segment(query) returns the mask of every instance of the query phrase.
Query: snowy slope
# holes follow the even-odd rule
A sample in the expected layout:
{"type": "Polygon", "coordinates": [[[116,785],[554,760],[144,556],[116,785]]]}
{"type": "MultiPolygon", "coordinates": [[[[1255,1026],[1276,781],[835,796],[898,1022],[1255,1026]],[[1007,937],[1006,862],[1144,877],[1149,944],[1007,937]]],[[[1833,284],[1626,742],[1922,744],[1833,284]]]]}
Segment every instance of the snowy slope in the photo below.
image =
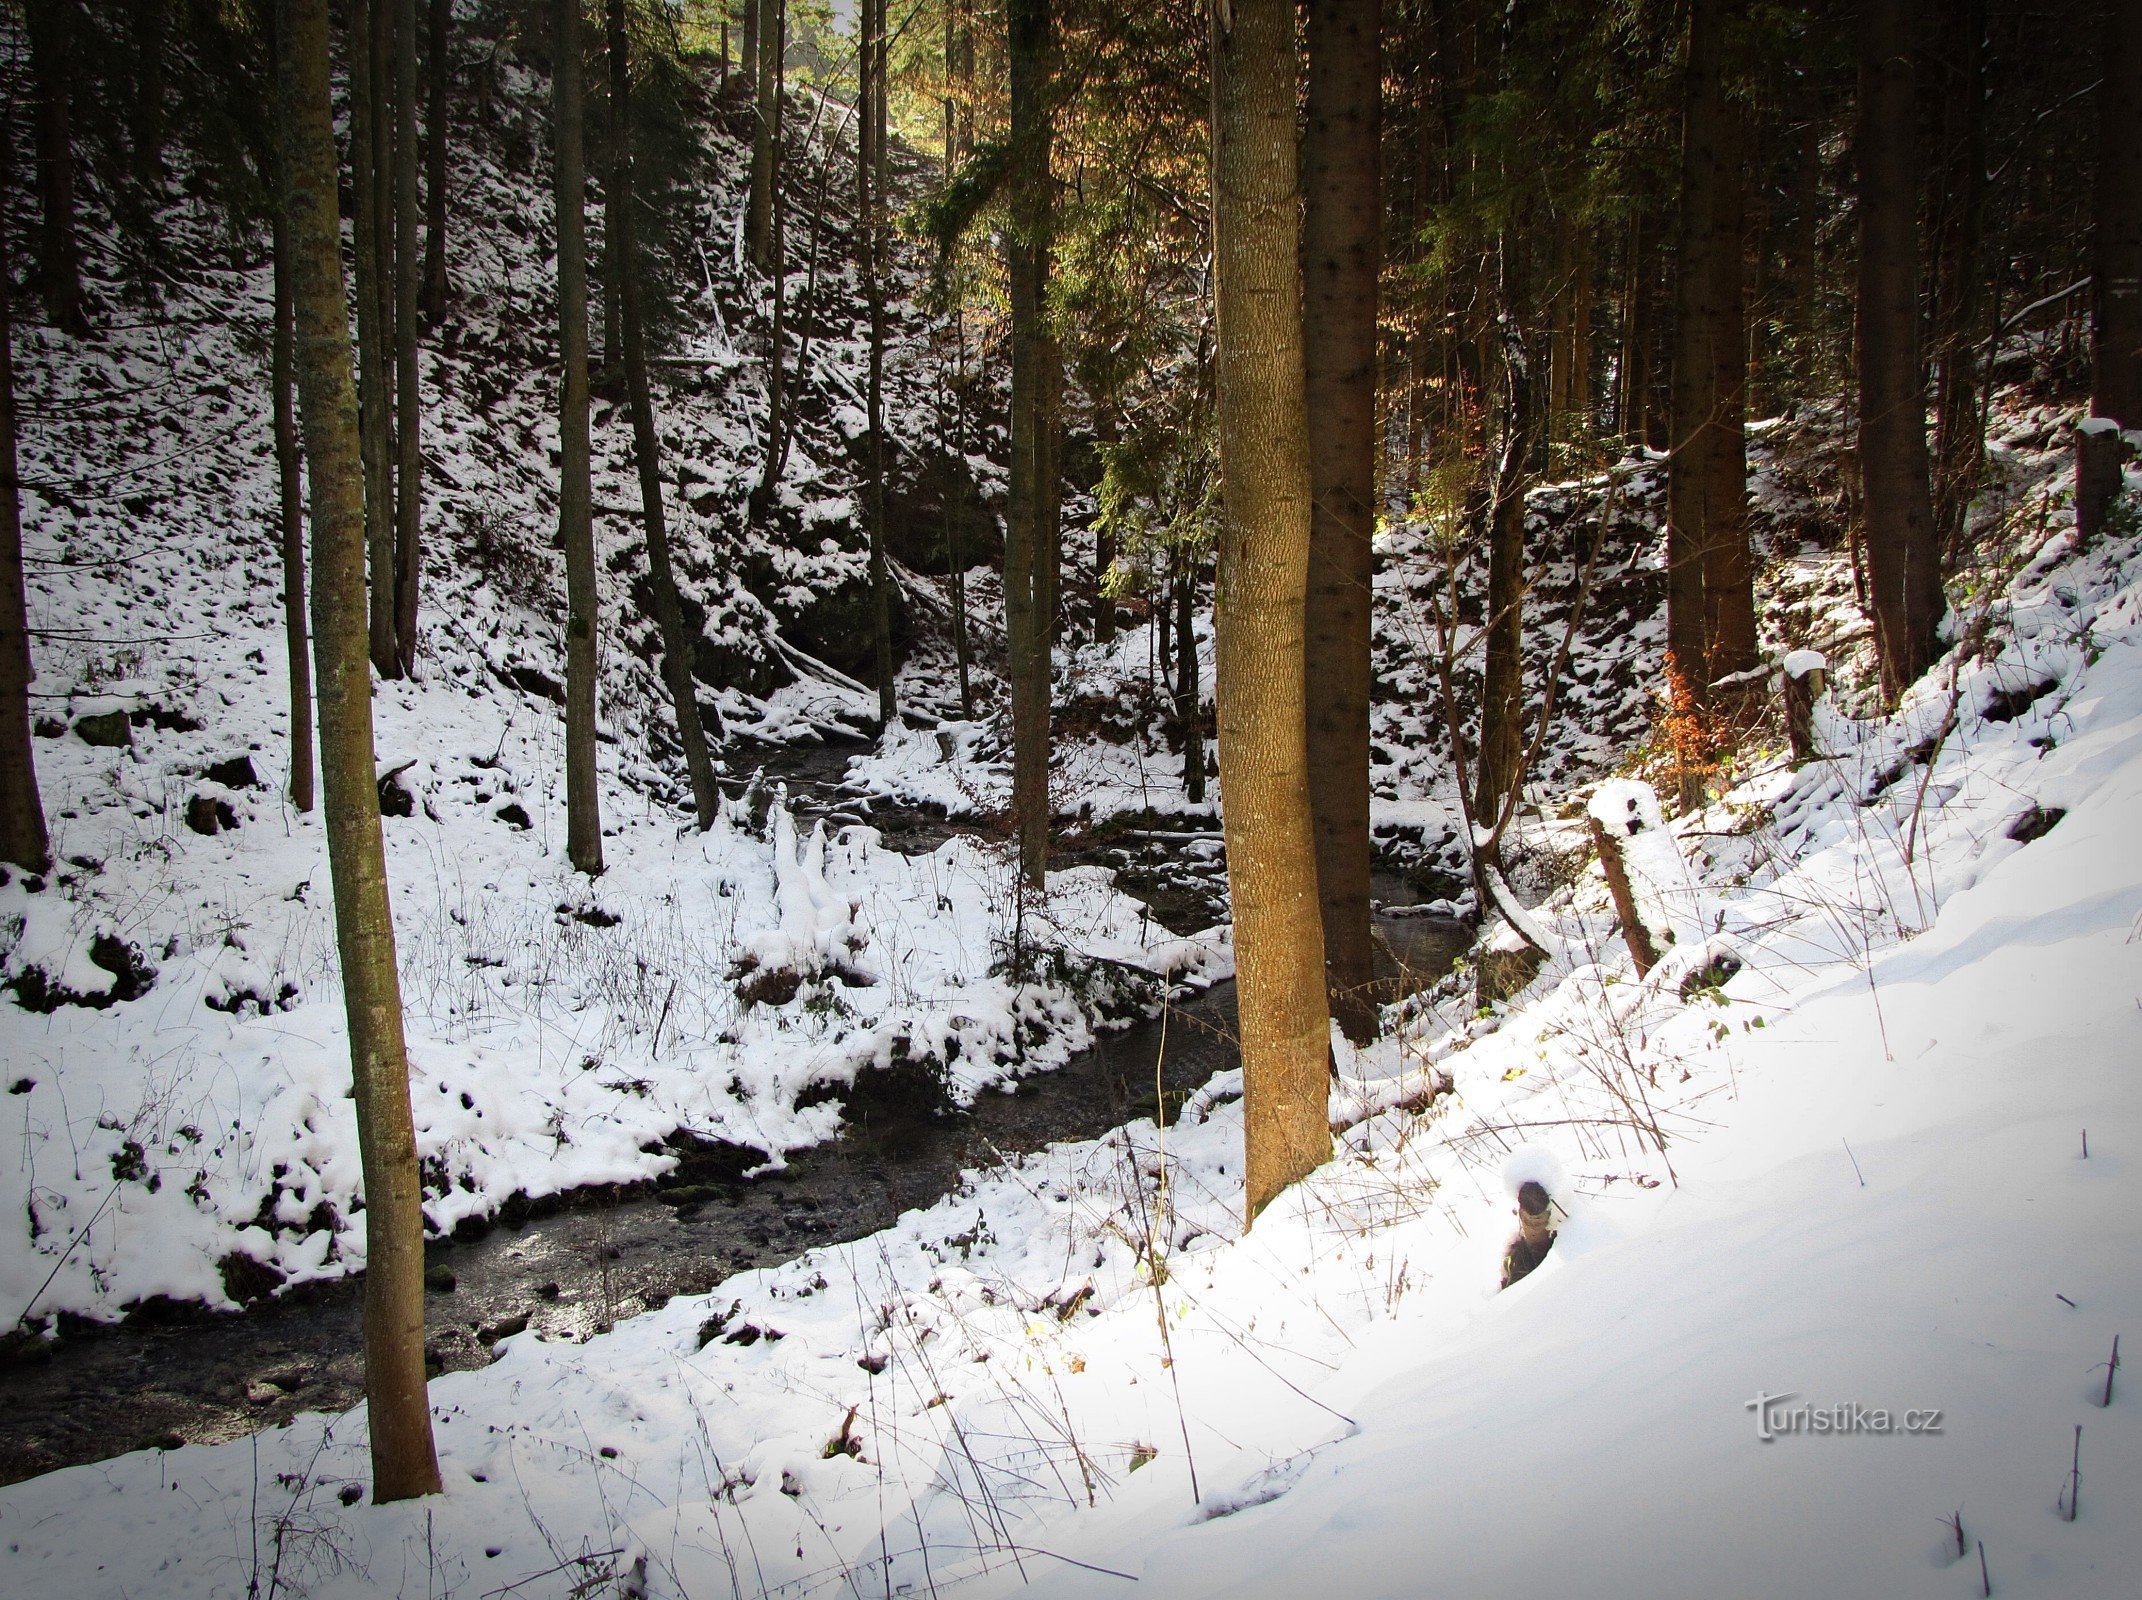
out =
{"type": "MultiPolygon", "coordinates": [[[[605,636],[600,760],[607,873],[591,885],[563,861],[562,564],[555,543],[554,278],[548,258],[547,86],[504,53],[483,65],[485,110],[457,129],[455,309],[423,357],[428,539],[416,675],[376,687],[377,756],[405,807],[384,823],[431,1227],[444,1233],[525,1197],[660,1174],[678,1130],[780,1157],[837,1131],[842,1093],[858,1072],[905,1059],[938,1076],[953,1099],[1065,1059],[1103,1018],[1144,998],[1099,962],[1226,970],[1219,944],[1181,948],[1094,871],[1062,875],[1059,894],[1022,924],[1030,945],[1064,952],[1057,979],[1023,986],[1004,967],[1017,914],[1002,853],[966,842],[913,858],[884,847],[864,808],[794,837],[742,812],[703,837],[681,828],[683,784],[639,591],[644,565],[626,420],[597,406],[595,494],[605,636]]],[[[159,222],[174,279],[166,299],[139,307],[110,233],[90,230],[92,283],[109,319],[92,341],[17,329],[39,775],[57,860],[46,882],[0,872],[0,1085],[16,1156],[0,1180],[0,1319],[40,1326],[62,1311],[106,1320],[157,1295],[218,1305],[362,1266],[358,1173],[321,822],[287,807],[285,656],[267,384],[268,266],[240,267],[198,202],[175,199],[159,222]]],[[[696,332],[660,367],[658,393],[671,524],[688,605],[705,611],[701,703],[730,735],[815,742],[875,717],[875,698],[811,657],[865,572],[849,427],[867,356],[834,215],[814,275],[793,250],[792,297],[816,282],[816,329],[779,511],[765,529],[746,526],[745,496],[761,465],[767,284],[739,267],[744,155],[734,138],[709,129],[671,277],[696,332]]],[[[921,334],[900,300],[889,381],[898,444],[930,425],[921,334]]],[[[725,767],[737,793],[766,747],[738,742],[725,767]]]]}
{"type": "Polygon", "coordinates": [[[1794,773],[1775,767],[1686,827],[1631,849],[1647,917],[1679,937],[1648,981],[1635,981],[1594,879],[1536,910],[1562,952],[1520,1005],[1443,1017],[1425,999],[1386,1043],[1344,1062],[1335,1160],[1238,1237],[1239,1086],[1216,1079],[1165,1132],[1146,1122],[996,1169],[883,1234],[739,1278],[578,1345],[514,1337],[496,1364],[433,1385],[447,1495],[387,1509],[364,1503],[363,1416],[311,1417],[247,1444],[131,1456],[0,1491],[0,1579],[21,1592],[237,1594],[281,1552],[307,1592],[585,1593],[609,1583],[654,1595],[960,1593],[1239,1595],[1963,1595],[1977,1592],[1979,1540],[1997,1593],[2117,1595],[2142,1565],[2131,1505],[2142,1462],[2134,1386],[2099,1407],[2113,1335],[2139,1327],[2142,1030],[2142,555],[2133,542],[2075,561],[2060,530],[1984,612],[1977,658],[1942,663],[1893,720],[1836,724],[1842,754],[1794,773]],[[1748,1402],[1765,1393],[1812,1407],[1941,1413],[1938,1433],[1760,1438],[1748,1402]],[[1565,1209],[1555,1253],[1511,1293],[1492,1294],[1517,1177],[1543,1176],[1565,1209]],[[2077,1424],[2082,1424],[2080,1516],[2060,1510],[2077,1424]],[[1969,1562],[1940,1520],[1960,1511],[1969,1562]]]}

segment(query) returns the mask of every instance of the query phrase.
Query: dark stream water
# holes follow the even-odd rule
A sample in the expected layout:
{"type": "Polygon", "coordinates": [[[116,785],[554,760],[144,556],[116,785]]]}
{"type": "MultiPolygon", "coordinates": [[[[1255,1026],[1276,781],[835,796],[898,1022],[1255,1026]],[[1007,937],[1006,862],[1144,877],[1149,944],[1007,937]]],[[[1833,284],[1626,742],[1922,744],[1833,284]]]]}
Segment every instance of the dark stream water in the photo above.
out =
{"type": "MultiPolygon", "coordinates": [[[[860,1095],[847,1106],[848,1129],[837,1140],[791,1157],[786,1171],[746,1182],[735,1151],[681,1151],[678,1169],[652,1187],[591,1193],[470,1242],[438,1241],[428,1248],[427,1345],[439,1371],[481,1367],[495,1339],[531,1326],[558,1338],[585,1337],[680,1294],[704,1293],[737,1271],[784,1262],[815,1246],[861,1238],[954,1189],[962,1171],[1063,1140],[1089,1138],[1156,1108],[1156,1062],[1168,1106],[1237,1062],[1233,984],[1175,1001],[1162,1061],[1158,1020],[1106,1036],[1060,1071],[1035,1076],[954,1116],[932,1116],[890,1096],[860,1095]]],[[[0,1360],[0,1483],[147,1446],[237,1438],[306,1410],[343,1410],[362,1399],[361,1284],[351,1280],[306,1287],[236,1314],[177,1308],[106,1329],[71,1325],[58,1340],[0,1360]]],[[[1377,916],[1390,953],[1415,978],[1444,972],[1471,940],[1463,923],[1403,913],[1377,916]]],[[[831,751],[788,771],[799,811],[864,820],[863,809],[835,792],[831,751]]],[[[940,820],[882,812],[867,817],[897,848],[928,849],[955,830],[940,820]]],[[[1376,890],[1397,906],[1413,897],[1399,879],[1380,879],[1376,890]]]]}

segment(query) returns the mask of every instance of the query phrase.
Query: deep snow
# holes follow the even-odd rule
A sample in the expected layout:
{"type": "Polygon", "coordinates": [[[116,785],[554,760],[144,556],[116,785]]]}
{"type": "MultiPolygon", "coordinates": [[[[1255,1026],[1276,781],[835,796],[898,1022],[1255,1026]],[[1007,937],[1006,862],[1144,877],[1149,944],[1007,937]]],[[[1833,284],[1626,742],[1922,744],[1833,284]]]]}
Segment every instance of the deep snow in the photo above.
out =
{"type": "Polygon", "coordinates": [[[1592,875],[1534,909],[1563,951],[1519,1004],[1482,1017],[1425,995],[1374,1050],[1344,1058],[1335,1160],[1239,1235],[1237,1087],[1223,1074],[1164,1131],[1148,1122],[1001,1166],[881,1235],[738,1278],[578,1345],[513,1337],[495,1365],[432,1386],[448,1488],[442,1499],[375,1509],[364,1501],[363,1417],[310,1417],[246,1443],[133,1455],[0,1491],[1,1566],[11,1592],[234,1594],[273,1564],[309,1593],[978,1593],[1613,1595],[1967,1594],[1977,1589],[1979,1541],[1997,1592],[2101,1597],[2142,1571],[2142,1530],[2127,1513],[2142,1462],[2133,1386],[2099,1407],[2113,1335],[2142,1325],[2135,1065],[2142,1039],[2142,555],[2132,541],[2074,560],[2061,527],[1972,629],[1984,659],[1945,661],[1889,720],[1832,719],[1840,754],[1795,773],[1774,764],[1635,861],[1648,918],[1676,942],[1647,982],[1635,982],[1592,875]],[[1514,1176],[1559,1169],[1560,1239],[1542,1269],[1506,1295],[1492,1294],[1514,1176]],[[1939,1433],[1758,1435],[1761,1394],[1791,1406],[1940,1413],[1939,1433]],[[2061,1514],[2076,1424],[2082,1424],[2080,1516],[2061,1514]],[[1960,1512],[1969,1560],[1941,1520],[1960,1512]]]}

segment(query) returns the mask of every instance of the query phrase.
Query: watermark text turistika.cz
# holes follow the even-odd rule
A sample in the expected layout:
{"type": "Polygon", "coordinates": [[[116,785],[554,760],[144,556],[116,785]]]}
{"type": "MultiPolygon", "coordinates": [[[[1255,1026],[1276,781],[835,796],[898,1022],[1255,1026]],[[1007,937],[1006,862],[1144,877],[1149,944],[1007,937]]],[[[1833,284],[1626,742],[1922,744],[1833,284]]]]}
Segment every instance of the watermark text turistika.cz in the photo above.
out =
{"type": "Polygon", "coordinates": [[[1837,1435],[1870,1434],[1940,1435],[1943,1430],[1943,1408],[1915,1408],[1898,1411],[1848,1402],[1819,1406],[1800,1400],[1794,1391],[1777,1394],[1761,1391],[1743,1407],[1754,1412],[1759,1440],[1768,1443],[1787,1435],[1837,1435]]]}

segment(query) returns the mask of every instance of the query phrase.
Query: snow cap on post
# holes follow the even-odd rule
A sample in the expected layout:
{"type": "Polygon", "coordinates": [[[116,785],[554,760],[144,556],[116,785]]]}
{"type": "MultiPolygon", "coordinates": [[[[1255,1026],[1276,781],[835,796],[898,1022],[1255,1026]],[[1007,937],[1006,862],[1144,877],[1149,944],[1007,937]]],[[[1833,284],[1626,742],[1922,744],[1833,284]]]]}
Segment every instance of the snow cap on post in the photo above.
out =
{"type": "Polygon", "coordinates": [[[1663,814],[1656,793],[1651,786],[1638,780],[1608,779],[1599,785],[1587,805],[1587,813],[1615,838],[1628,838],[1664,827],[1663,814]]]}
{"type": "Polygon", "coordinates": [[[1797,680],[1805,677],[1811,673],[1827,671],[1827,661],[1822,652],[1811,649],[1796,649],[1786,654],[1781,664],[1782,670],[1787,678],[1797,680]]]}

